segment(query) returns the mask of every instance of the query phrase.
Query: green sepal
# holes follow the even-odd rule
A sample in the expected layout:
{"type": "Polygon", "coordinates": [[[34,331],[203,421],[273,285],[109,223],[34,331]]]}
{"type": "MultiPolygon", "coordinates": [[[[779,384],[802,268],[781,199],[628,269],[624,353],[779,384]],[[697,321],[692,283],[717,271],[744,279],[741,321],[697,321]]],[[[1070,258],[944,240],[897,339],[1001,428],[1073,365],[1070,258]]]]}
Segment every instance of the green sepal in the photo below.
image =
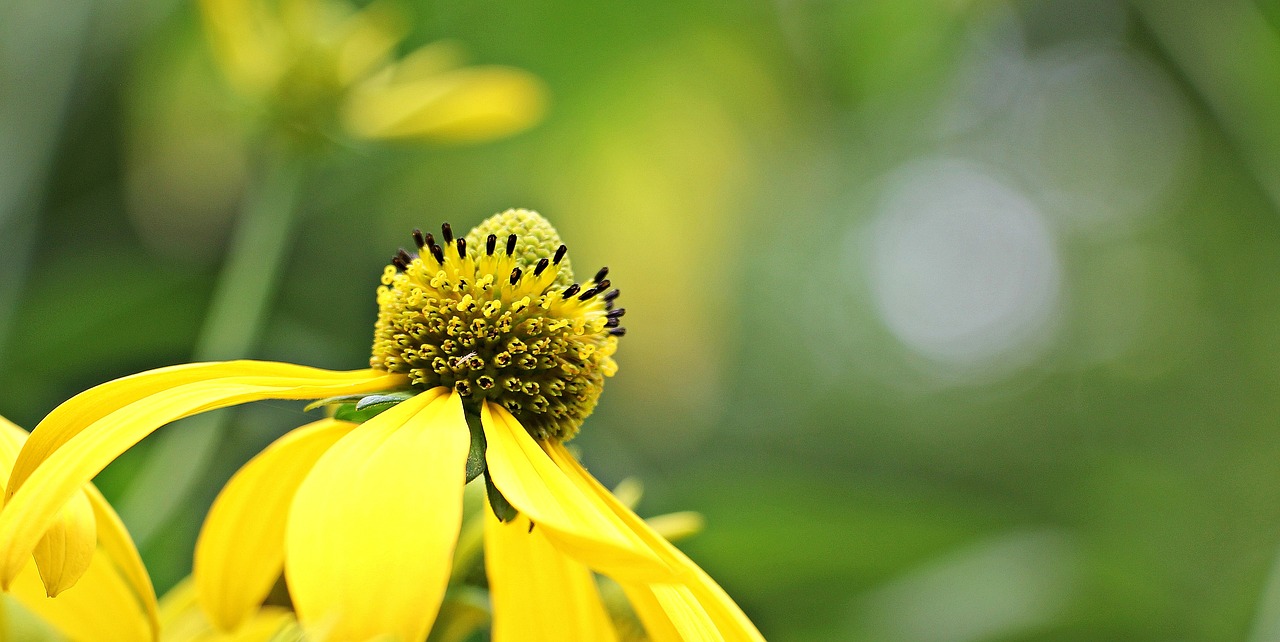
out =
{"type": "Polygon", "coordinates": [[[392,404],[401,402],[414,396],[419,393],[413,391],[394,391],[369,394],[365,393],[348,394],[330,397],[314,401],[304,408],[305,413],[325,406],[355,404],[357,410],[362,410],[371,405],[385,403],[392,404]]]}
{"type": "Polygon", "coordinates": [[[514,520],[519,514],[518,510],[510,504],[492,482],[491,477],[486,469],[484,475],[489,504],[496,518],[501,522],[505,523],[514,520]]]}
{"type": "Polygon", "coordinates": [[[334,419],[359,423],[366,421],[397,404],[415,396],[418,392],[410,391],[391,392],[368,394],[354,394],[337,396],[319,400],[311,403],[303,411],[308,411],[327,406],[337,406],[333,414],[334,419]]]}
{"type": "Polygon", "coordinates": [[[331,397],[314,401],[306,406],[303,412],[309,412],[326,406],[337,405],[352,404],[368,395],[365,393],[360,393],[356,394],[350,394],[331,397]]]}
{"type": "Polygon", "coordinates": [[[333,415],[333,419],[358,423],[362,423],[376,416],[389,407],[375,407],[371,409],[362,410],[356,410],[356,403],[349,403],[338,406],[333,415]]]}
{"type": "Polygon", "coordinates": [[[487,444],[479,416],[467,412],[465,415],[471,438],[470,448],[466,462],[466,482],[469,483],[481,474],[486,472],[487,466],[485,456],[487,444]]]}
{"type": "Polygon", "coordinates": [[[379,393],[365,396],[355,404],[356,411],[362,411],[376,406],[379,407],[385,406],[384,410],[390,407],[416,396],[417,392],[411,391],[400,391],[402,392],[379,393]]]}

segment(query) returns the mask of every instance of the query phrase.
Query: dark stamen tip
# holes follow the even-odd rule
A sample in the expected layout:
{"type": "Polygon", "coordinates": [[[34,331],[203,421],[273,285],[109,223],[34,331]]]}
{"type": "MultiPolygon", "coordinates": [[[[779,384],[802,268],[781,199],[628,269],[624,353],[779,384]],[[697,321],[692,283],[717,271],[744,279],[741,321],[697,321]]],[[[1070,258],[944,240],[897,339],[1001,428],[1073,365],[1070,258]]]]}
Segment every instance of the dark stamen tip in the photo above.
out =
{"type": "Polygon", "coordinates": [[[432,255],[436,260],[439,264],[443,265],[445,259],[443,253],[442,248],[438,245],[432,244],[430,250],[432,255]]]}
{"type": "Polygon", "coordinates": [[[609,330],[609,335],[616,336],[620,337],[626,335],[626,328],[622,327],[618,327],[609,330]]]}
{"type": "Polygon", "coordinates": [[[610,269],[606,266],[600,269],[596,274],[594,278],[594,282],[598,284],[603,283],[610,269]]]}
{"type": "Polygon", "coordinates": [[[620,294],[620,289],[614,289],[608,293],[603,297],[605,301],[609,301],[610,302],[617,298],[620,294]]]}
{"type": "Polygon", "coordinates": [[[541,258],[537,264],[534,271],[535,276],[540,276],[546,269],[550,263],[547,258],[541,258]]]}
{"type": "Polygon", "coordinates": [[[517,234],[511,234],[507,237],[506,244],[506,252],[508,256],[512,255],[514,253],[517,239],[517,234]]]}
{"type": "Polygon", "coordinates": [[[558,265],[562,260],[567,252],[567,246],[562,244],[557,250],[554,256],[554,263],[558,265]]]}
{"type": "Polygon", "coordinates": [[[563,294],[563,298],[569,298],[580,291],[580,284],[574,283],[565,290],[563,294]]]}
{"type": "Polygon", "coordinates": [[[510,276],[510,281],[511,285],[515,285],[519,280],[522,274],[521,268],[517,267],[513,269],[513,270],[510,276]]]}
{"type": "Polygon", "coordinates": [[[580,297],[581,300],[585,301],[597,295],[609,286],[609,281],[607,280],[597,284],[585,292],[580,297]]]}
{"type": "Polygon", "coordinates": [[[610,328],[615,328],[619,327],[620,323],[620,319],[616,317],[612,317],[607,320],[605,327],[610,328]]]}
{"type": "Polygon", "coordinates": [[[420,250],[426,247],[427,243],[420,229],[415,228],[412,232],[412,236],[414,240],[416,245],[420,250]]]}
{"type": "Polygon", "coordinates": [[[624,316],[626,312],[626,308],[621,308],[609,311],[605,315],[611,318],[618,318],[624,316]]]}
{"type": "Polygon", "coordinates": [[[449,223],[444,222],[441,227],[442,234],[445,244],[453,242],[453,232],[449,223]]]}
{"type": "Polygon", "coordinates": [[[489,234],[486,240],[486,255],[492,256],[495,250],[496,246],[497,236],[494,234],[489,234]]]}
{"type": "Polygon", "coordinates": [[[466,242],[465,238],[458,238],[455,243],[458,254],[460,258],[464,258],[466,255],[466,242]]]}

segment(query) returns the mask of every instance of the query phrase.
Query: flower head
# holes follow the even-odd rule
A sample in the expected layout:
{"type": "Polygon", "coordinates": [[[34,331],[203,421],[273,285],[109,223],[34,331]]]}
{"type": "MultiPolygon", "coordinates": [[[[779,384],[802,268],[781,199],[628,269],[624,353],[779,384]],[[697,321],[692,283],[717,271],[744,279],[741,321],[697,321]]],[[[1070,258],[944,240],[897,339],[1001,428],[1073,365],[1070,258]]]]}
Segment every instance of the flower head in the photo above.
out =
{"type": "Polygon", "coordinates": [[[370,370],[331,372],[287,364],[244,362],[193,364],[156,370],[100,385],[63,404],[44,419],[18,458],[0,517],[0,582],[7,581],[76,489],[115,457],[165,422],[214,408],[265,398],[332,399],[341,412],[286,434],[237,471],[214,503],[197,544],[193,582],[211,622],[230,631],[253,616],[283,571],[300,626],[336,642],[377,638],[419,642],[430,632],[446,594],[462,521],[464,485],[483,475],[492,515],[485,524],[486,569],[493,607],[494,640],[617,640],[617,632],[601,600],[595,573],[617,581],[650,640],[762,640],[751,622],[712,579],[588,473],[564,444],[580,427],[616,366],[612,358],[621,331],[605,269],[584,283],[574,283],[564,245],[545,219],[530,211],[514,210],[493,217],[461,239],[444,226],[441,240],[415,233],[420,256],[399,253],[384,275],[370,370]]]}
{"type": "Polygon", "coordinates": [[[618,326],[625,309],[613,309],[619,291],[610,287],[607,268],[601,268],[588,282],[576,284],[564,244],[546,219],[528,210],[511,210],[488,219],[464,238],[454,238],[449,224],[443,224],[440,245],[431,234],[413,233],[420,255],[398,254],[383,275],[371,367],[408,375],[413,386],[424,390],[442,386],[455,390],[476,415],[482,402],[496,403],[509,411],[537,439],[568,440],[594,408],[606,378],[618,369],[612,357],[624,329],[618,326]]]}

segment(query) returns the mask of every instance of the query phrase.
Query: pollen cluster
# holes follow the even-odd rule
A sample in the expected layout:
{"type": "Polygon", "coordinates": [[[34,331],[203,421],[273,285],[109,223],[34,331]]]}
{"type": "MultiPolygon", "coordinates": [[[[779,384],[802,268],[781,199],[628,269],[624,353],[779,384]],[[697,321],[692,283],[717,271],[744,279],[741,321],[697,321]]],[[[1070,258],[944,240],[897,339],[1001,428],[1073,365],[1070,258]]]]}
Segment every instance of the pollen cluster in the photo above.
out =
{"type": "Polygon", "coordinates": [[[449,224],[443,224],[441,240],[414,230],[417,256],[401,250],[384,272],[377,296],[379,308],[371,360],[371,367],[408,375],[415,388],[451,387],[477,412],[481,401],[497,402],[511,412],[536,440],[567,440],[573,437],[598,400],[605,378],[613,375],[618,367],[612,357],[625,330],[618,325],[625,310],[613,308],[619,291],[611,288],[604,267],[589,281],[575,283],[565,247],[554,229],[544,217],[529,210],[509,210],[488,219],[463,238],[455,238],[449,224]]]}

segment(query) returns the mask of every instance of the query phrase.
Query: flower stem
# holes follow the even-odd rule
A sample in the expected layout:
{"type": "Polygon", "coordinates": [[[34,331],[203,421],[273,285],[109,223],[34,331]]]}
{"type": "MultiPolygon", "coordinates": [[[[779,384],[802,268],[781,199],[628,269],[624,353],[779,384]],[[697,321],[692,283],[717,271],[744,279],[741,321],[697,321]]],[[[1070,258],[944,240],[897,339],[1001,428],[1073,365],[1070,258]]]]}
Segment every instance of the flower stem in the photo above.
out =
{"type": "MultiPolygon", "coordinates": [[[[194,361],[213,361],[248,357],[258,343],[298,212],[297,201],[305,170],[302,160],[288,153],[277,153],[266,156],[260,182],[250,186],[194,352],[194,361]]],[[[229,411],[202,414],[183,421],[184,427],[157,434],[154,445],[116,506],[140,548],[144,547],[184,503],[191,490],[206,471],[225,433],[229,411]]]]}

